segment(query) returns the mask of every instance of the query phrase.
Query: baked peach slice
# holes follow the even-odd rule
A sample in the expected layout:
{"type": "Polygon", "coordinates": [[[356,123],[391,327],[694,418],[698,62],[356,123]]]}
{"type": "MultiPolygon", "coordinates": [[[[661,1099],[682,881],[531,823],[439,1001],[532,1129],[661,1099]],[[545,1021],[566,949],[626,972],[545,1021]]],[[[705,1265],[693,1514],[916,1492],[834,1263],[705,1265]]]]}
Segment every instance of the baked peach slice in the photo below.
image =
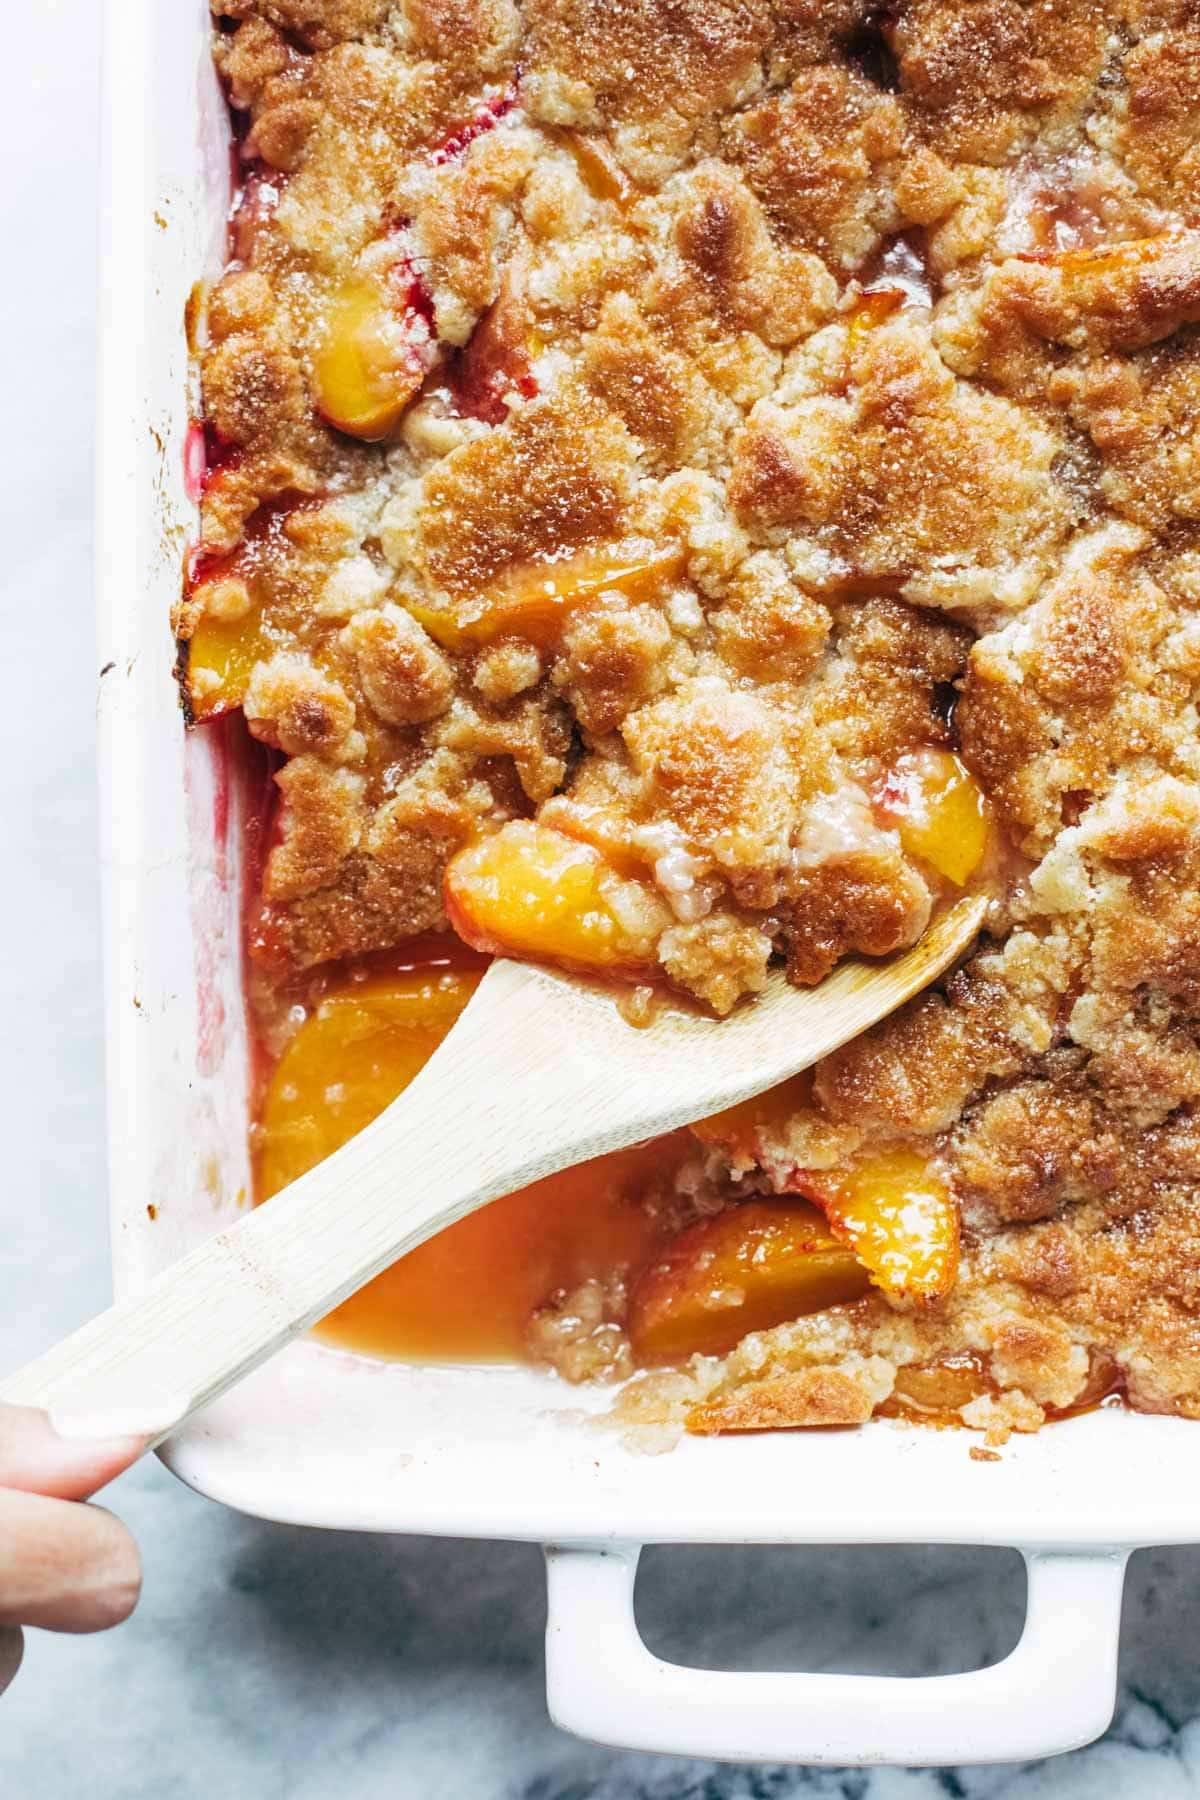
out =
{"type": "Polygon", "coordinates": [[[241,706],[252,669],[275,652],[298,647],[303,623],[292,604],[258,579],[265,561],[276,550],[286,550],[288,533],[309,509],[312,501],[287,492],[259,506],[246,522],[241,541],[231,549],[213,550],[201,544],[189,554],[184,598],[176,621],[180,644],[180,670],[191,718],[199,723],[241,706]]]}
{"type": "Polygon", "coordinates": [[[881,1410],[890,1415],[937,1423],[961,1422],[961,1408],[994,1389],[980,1356],[971,1352],[960,1352],[941,1357],[927,1363],[902,1367],[897,1370],[893,1392],[881,1410]]]}
{"type": "Polygon", "coordinates": [[[448,1033],[472,995],[481,975],[478,970],[449,968],[372,974],[361,980],[351,979],[321,999],[287,1044],[270,1078],[258,1130],[257,1174],[259,1199],[267,1198],[315,1166],[372,1121],[413,1080],[448,1033]]]}
{"type": "Polygon", "coordinates": [[[697,1353],[719,1355],[733,1348],[746,1334],[861,1297],[869,1289],[869,1273],[831,1230],[818,1208],[797,1200],[750,1201],[686,1229],[639,1275],[631,1295],[628,1330],[636,1356],[643,1363],[677,1362],[697,1353]]]}
{"type": "Polygon", "coordinates": [[[650,885],[621,876],[594,848],[532,821],[513,821],[461,851],[449,862],[445,885],[446,908],[453,926],[466,943],[482,951],[561,963],[580,970],[636,976],[654,970],[658,937],[671,921],[666,908],[650,885]]]}
{"type": "Polygon", "coordinates": [[[416,604],[409,610],[442,647],[461,652],[489,644],[504,636],[517,635],[543,648],[555,644],[569,615],[611,589],[631,601],[651,599],[679,577],[684,565],[685,554],[679,545],[636,541],[588,548],[560,560],[520,564],[480,593],[447,610],[416,604]]]}
{"type": "Polygon", "coordinates": [[[737,1158],[753,1160],[762,1156],[764,1144],[777,1137],[792,1116],[812,1103],[812,1070],[805,1070],[773,1088],[693,1124],[690,1129],[702,1142],[727,1149],[737,1158]]]}
{"type": "Polygon", "coordinates": [[[516,261],[505,266],[496,300],[479,321],[466,344],[449,361],[445,374],[446,386],[459,412],[492,425],[503,423],[509,412],[508,397],[516,393],[530,400],[539,390],[532,363],[539,346],[538,334],[525,292],[524,271],[516,261]]]}
{"type": "Polygon", "coordinates": [[[893,1297],[932,1301],[944,1297],[954,1285],[959,1259],[959,1217],[955,1198],[924,1156],[899,1146],[864,1158],[839,1171],[799,1171],[788,1185],[819,1204],[833,1234],[855,1254],[884,1293],[893,1297]]]}
{"type": "Polygon", "coordinates": [[[558,133],[558,139],[571,153],[584,186],[593,198],[623,205],[633,197],[634,189],[619,162],[602,137],[566,128],[558,133]]]}
{"type": "Polygon", "coordinates": [[[903,755],[887,777],[880,795],[880,810],[896,825],[906,854],[922,862],[956,887],[963,887],[981,863],[987,850],[990,828],[990,812],[981,788],[959,756],[947,750],[930,747],[903,755]]]}
{"type": "Polygon", "coordinates": [[[183,641],[185,684],[190,714],[195,723],[215,718],[241,705],[252,670],[259,661],[271,654],[272,645],[265,633],[257,609],[246,596],[246,611],[240,611],[245,585],[235,577],[203,584],[192,597],[203,609],[189,637],[183,641]],[[232,605],[226,608],[225,595],[232,595],[232,605]]]}
{"type": "Polygon", "coordinates": [[[390,278],[354,273],[337,289],[326,309],[312,368],[314,399],[323,417],[336,428],[365,442],[388,438],[422,384],[431,365],[436,346],[426,309],[413,303],[413,297],[402,284],[398,293],[396,272],[390,278]]]}
{"type": "Polygon", "coordinates": [[[847,343],[849,349],[856,349],[869,334],[889,319],[903,305],[905,297],[903,290],[895,287],[880,287],[863,292],[858,298],[850,315],[847,330],[847,343]]]}

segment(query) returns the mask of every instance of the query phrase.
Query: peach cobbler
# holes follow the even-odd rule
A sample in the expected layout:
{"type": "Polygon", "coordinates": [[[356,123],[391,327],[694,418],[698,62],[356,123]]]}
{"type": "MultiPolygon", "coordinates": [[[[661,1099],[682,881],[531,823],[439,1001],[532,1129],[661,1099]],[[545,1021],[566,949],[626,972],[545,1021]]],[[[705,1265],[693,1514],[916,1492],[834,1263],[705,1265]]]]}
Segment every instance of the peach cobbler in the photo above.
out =
{"type": "Polygon", "coordinates": [[[200,387],[187,464],[202,520],[177,617],[183,702],[197,727],[227,714],[268,767],[246,924],[251,1006],[263,1068],[254,1146],[260,1194],[272,1194],[366,1122],[413,1077],[466,1003],[489,953],[535,958],[611,980],[632,1023],[665,1002],[725,1013],[752,1002],[773,964],[810,986],[849,954],[881,956],[916,942],[933,912],[967,889],[989,896],[986,932],[949,978],[803,1077],[701,1125],[502,1200],[399,1263],[323,1327],[341,1343],[403,1356],[533,1358],[570,1379],[620,1380],[617,1411],[641,1435],[856,1423],[876,1413],[970,1424],[994,1440],[1119,1394],[1136,1408],[1200,1416],[1200,23],[1191,0],[214,0],[216,57],[235,119],[237,183],[227,270],[190,308],[200,387]]]}

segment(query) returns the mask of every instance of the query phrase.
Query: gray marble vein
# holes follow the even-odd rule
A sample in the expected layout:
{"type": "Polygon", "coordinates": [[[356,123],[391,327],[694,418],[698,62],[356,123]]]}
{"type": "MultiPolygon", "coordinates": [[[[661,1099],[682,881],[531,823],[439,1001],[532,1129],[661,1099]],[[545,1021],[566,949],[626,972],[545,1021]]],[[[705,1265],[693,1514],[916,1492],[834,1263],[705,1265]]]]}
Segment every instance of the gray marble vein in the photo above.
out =
{"type": "MultiPolygon", "coordinates": [[[[145,1547],[144,1603],[128,1627],[102,1640],[33,1637],[22,1678],[0,1704],[0,1797],[13,1800],[597,1800],[943,1800],[1174,1800],[1200,1791],[1200,1549],[1148,1552],[1134,1559],[1127,1602],[1120,1715],[1102,1744],[1046,1764],[948,1772],[759,1770],[609,1753],[557,1734],[544,1715],[540,1637],[545,1617],[540,1555],[530,1547],[328,1534],[270,1527],[209,1506],[151,1464],[127,1476],[110,1495],[145,1547]]],[[[43,0],[5,13],[8,89],[0,120],[5,181],[0,191],[6,278],[0,285],[0,382],[6,425],[0,438],[5,700],[0,712],[0,814],[7,834],[0,897],[0,1098],[6,1178],[0,1239],[0,1368],[14,1366],[101,1303],[106,1286],[93,757],[95,670],[88,584],[97,11],[94,0],[43,0]]],[[[700,1663],[926,1673],[969,1667],[1004,1653],[1020,1629],[1020,1563],[1002,1552],[660,1550],[647,1555],[639,1596],[643,1629],[658,1652],[700,1663]]]]}

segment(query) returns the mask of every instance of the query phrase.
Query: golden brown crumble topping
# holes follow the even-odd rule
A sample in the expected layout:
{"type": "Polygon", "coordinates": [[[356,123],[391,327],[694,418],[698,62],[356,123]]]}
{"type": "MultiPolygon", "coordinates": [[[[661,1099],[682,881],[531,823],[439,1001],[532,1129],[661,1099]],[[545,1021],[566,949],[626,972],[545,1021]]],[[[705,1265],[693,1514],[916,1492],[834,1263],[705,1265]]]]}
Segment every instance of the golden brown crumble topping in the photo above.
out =
{"type": "MultiPolygon", "coordinates": [[[[479,946],[527,950],[507,902],[571,881],[582,911],[544,949],[566,963],[671,983],[722,1013],[759,988],[772,958],[811,984],[850,951],[884,954],[917,938],[935,905],[970,882],[995,894],[987,935],[966,966],[754,1117],[716,1123],[679,1179],[708,1198],[686,1237],[754,1201],[826,1218],[874,1283],[862,1297],[793,1308],[722,1352],[633,1379],[618,1404],[636,1432],[860,1422],[877,1409],[961,1418],[998,1438],[1120,1389],[1136,1407],[1200,1415],[1200,420],[1200,18],[1178,0],[427,0],[214,0],[217,60],[239,123],[242,182],[226,272],[208,293],[200,367],[205,452],[200,537],[178,618],[185,700],[196,721],[233,709],[284,759],[251,950],[271,980],[398,944],[451,918],[479,946]],[[886,1198],[918,1195],[929,1236],[902,1276],[885,1260],[886,1198]]],[[[648,1299],[618,1271],[548,1300],[530,1330],[539,1354],[573,1377],[648,1362],[648,1299]]],[[[698,1279],[682,1259],[657,1305],[678,1325],[698,1279]]]]}

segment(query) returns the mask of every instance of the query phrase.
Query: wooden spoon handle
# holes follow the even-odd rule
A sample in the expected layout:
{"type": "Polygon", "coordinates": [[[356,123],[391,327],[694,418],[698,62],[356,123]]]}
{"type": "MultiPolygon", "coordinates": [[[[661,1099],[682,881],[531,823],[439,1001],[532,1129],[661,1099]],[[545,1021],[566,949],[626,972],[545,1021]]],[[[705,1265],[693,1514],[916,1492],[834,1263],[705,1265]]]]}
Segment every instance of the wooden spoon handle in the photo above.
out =
{"type": "MultiPolygon", "coordinates": [[[[408,1090],[368,1128],[287,1189],[193,1249],[137,1294],[121,1300],[1,1385],[0,1399],[48,1409],[57,1427],[79,1435],[142,1434],[152,1446],[286,1344],[389,1263],[487,1200],[510,1190],[557,1158],[538,1119],[545,1101],[528,1066],[530,1094],[507,1073],[505,1100],[523,1111],[528,1128],[517,1136],[504,1130],[483,1097],[497,1085],[496,1070],[463,1049],[487,1044],[499,1027],[489,1000],[490,973],[472,1003],[476,1027],[450,1056],[437,1055],[408,1090]]],[[[572,1157],[568,1144],[558,1151],[558,1166],[572,1157]]]]}
{"type": "MultiPolygon", "coordinates": [[[[455,1187],[435,1185],[416,1133],[387,1172],[386,1157],[368,1162],[359,1139],[324,1166],[320,1182],[301,1181],[196,1247],[136,1295],[121,1300],[0,1386],[0,1399],[48,1409],[59,1430],[99,1435],[138,1433],[155,1443],[310,1325],[400,1253],[427,1238],[458,1214],[452,1196],[472,1197],[473,1175],[466,1164],[455,1187]],[[411,1224],[402,1233],[395,1214],[402,1196],[410,1202],[411,1224]]],[[[389,1117],[385,1137],[394,1147],[401,1121],[389,1117]]]]}
{"type": "Polygon", "coordinates": [[[409,1088],[367,1128],[285,1190],[193,1249],[138,1293],[123,1299],[0,1385],[0,1400],[46,1408],[61,1430],[80,1435],[141,1434],[152,1447],[400,1256],[478,1207],[559,1168],[646,1135],[640,1121],[623,1118],[628,1069],[619,1056],[597,1055],[595,1041],[578,1029],[558,983],[538,979],[522,966],[500,960],[492,965],[450,1036],[409,1088]]]}

